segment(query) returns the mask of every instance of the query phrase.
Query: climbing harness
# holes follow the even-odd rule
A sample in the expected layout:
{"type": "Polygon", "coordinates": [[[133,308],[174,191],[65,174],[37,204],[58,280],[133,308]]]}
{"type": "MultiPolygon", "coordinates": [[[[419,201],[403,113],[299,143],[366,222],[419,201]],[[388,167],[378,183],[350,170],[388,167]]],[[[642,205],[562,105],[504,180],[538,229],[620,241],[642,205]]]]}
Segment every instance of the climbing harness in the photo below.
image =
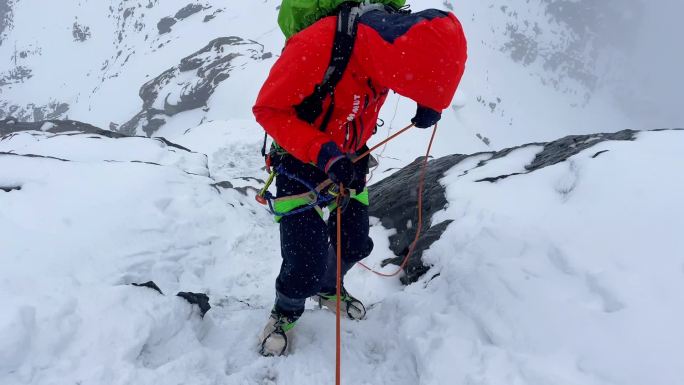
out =
{"type": "MultiPolygon", "coordinates": [[[[295,215],[311,209],[316,209],[322,217],[321,206],[327,205],[331,212],[336,209],[341,202],[343,212],[350,200],[354,199],[365,205],[369,204],[368,188],[360,193],[347,189],[342,190],[329,179],[315,187],[306,181],[286,171],[281,165],[272,170],[267,183],[257,196],[256,200],[263,205],[268,205],[270,212],[276,216],[276,220],[280,220],[283,216],[295,215]],[[309,192],[291,197],[276,198],[267,190],[277,174],[281,174],[302,184],[310,190],[309,192]]],[[[423,225],[423,198],[425,181],[429,159],[438,127],[436,124],[433,129],[421,170],[418,186],[418,200],[417,205],[418,217],[415,236],[399,268],[393,273],[389,274],[376,271],[363,263],[357,262],[361,267],[383,277],[394,277],[401,273],[405,268],[419,241],[423,225]]],[[[372,153],[371,152],[386,144],[413,127],[415,125],[411,124],[374,146],[357,157],[352,161],[356,163],[372,153]]]]}
{"type": "MultiPolygon", "coordinates": [[[[263,205],[267,205],[278,222],[283,216],[295,215],[314,208],[323,216],[321,206],[328,205],[331,212],[337,208],[342,203],[341,209],[343,210],[352,198],[365,205],[369,204],[368,188],[360,193],[347,189],[341,190],[329,178],[315,187],[308,182],[286,171],[281,165],[271,170],[268,181],[262,190],[256,195],[256,200],[263,205]],[[275,198],[268,190],[277,174],[281,174],[302,184],[309,189],[309,192],[291,197],[275,198]]],[[[418,185],[418,200],[417,204],[418,218],[415,237],[399,267],[394,273],[389,274],[376,271],[363,263],[357,262],[361,267],[383,277],[394,277],[401,273],[405,268],[419,241],[423,225],[423,202],[424,188],[429,159],[438,127],[436,124],[433,129],[426,153],[424,158],[418,185]]],[[[410,124],[353,159],[354,164],[370,155],[374,151],[415,126],[410,124]]]]}
{"type": "Polygon", "coordinates": [[[369,193],[367,188],[359,192],[353,189],[347,189],[341,194],[338,186],[327,181],[315,187],[307,181],[291,173],[287,172],[283,166],[281,165],[272,170],[265,185],[256,197],[257,202],[267,207],[278,223],[284,217],[298,214],[312,209],[317,211],[321,217],[325,217],[321,207],[327,206],[331,213],[338,205],[338,197],[342,197],[341,201],[343,212],[351,200],[355,200],[368,207],[369,203],[369,193]],[[310,191],[292,196],[276,198],[268,189],[272,184],[277,175],[281,175],[300,183],[310,191]]]}
{"type": "Polygon", "coordinates": [[[276,218],[278,222],[282,217],[294,215],[307,211],[311,209],[316,209],[321,214],[320,207],[325,205],[335,200],[335,196],[325,192],[321,189],[312,185],[308,181],[288,172],[281,164],[271,171],[269,178],[266,184],[256,197],[257,201],[263,205],[268,205],[269,210],[276,218]],[[268,189],[277,175],[282,175],[290,179],[299,182],[310,191],[306,193],[280,198],[276,198],[268,189]]]}
{"type": "MultiPolygon", "coordinates": [[[[281,165],[272,168],[272,156],[270,152],[266,157],[266,166],[270,173],[269,177],[265,185],[254,198],[261,204],[268,207],[270,212],[275,216],[278,222],[282,217],[298,214],[311,209],[316,209],[322,217],[321,207],[333,203],[329,208],[332,212],[337,206],[336,198],[339,193],[339,188],[329,178],[315,187],[308,182],[289,172],[281,165]],[[268,190],[275,178],[279,174],[298,182],[307,188],[309,192],[289,197],[277,198],[268,190]]],[[[415,126],[410,124],[353,159],[353,163],[357,163],[371,154],[371,152],[391,141],[415,126]]],[[[362,192],[347,189],[343,196],[347,200],[342,203],[348,203],[351,198],[367,206],[369,205],[369,194],[366,187],[362,192]]],[[[271,153],[283,151],[279,146],[275,145],[271,153]]]]}

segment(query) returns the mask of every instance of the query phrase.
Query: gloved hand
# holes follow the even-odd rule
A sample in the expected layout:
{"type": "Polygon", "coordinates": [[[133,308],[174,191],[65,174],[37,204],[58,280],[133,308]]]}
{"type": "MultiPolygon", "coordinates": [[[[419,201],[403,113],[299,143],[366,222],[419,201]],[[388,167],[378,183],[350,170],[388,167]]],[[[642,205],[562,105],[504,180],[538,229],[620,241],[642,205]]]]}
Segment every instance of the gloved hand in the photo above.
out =
{"type": "Polygon", "coordinates": [[[350,186],[355,179],[355,175],[354,166],[352,160],[347,156],[342,156],[335,159],[331,162],[327,168],[326,172],[331,180],[336,184],[340,184],[341,183],[345,186],[350,186]]]}
{"type": "Polygon", "coordinates": [[[435,125],[441,118],[441,113],[424,106],[418,105],[416,115],[411,121],[416,127],[421,128],[428,128],[435,125]]]}
{"type": "Polygon", "coordinates": [[[350,157],[344,154],[337,146],[334,142],[328,142],[322,146],[318,156],[317,166],[322,169],[335,184],[343,184],[348,187],[355,179],[355,174],[354,165],[350,157]]]}

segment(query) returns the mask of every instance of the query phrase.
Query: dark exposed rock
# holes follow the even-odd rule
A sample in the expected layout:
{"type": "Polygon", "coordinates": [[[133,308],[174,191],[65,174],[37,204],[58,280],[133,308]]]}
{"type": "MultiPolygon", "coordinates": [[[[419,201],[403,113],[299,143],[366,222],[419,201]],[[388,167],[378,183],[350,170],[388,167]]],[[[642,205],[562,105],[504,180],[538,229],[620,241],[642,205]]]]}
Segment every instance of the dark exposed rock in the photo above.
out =
{"type": "Polygon", "coordinates": [[[183,20],[189,17],[210,7],[206,7],[200,4],[192,3],[180,9],[173,17],[169,16],[163,18],[158,22],[157,27],[160,35],[166,33],[171,32],[172,28],[170,28],[179,21],[183,20]]]}
{"type": "Polygon", "coordinates": [[[0,76],[0,87],[7,85],[21,83],[33,77],[33,71],[29,68],[21,65],[13,68],[8,71],[0,76]]]}
{"type": "MultiPolygon", "coordinates": [[[[0,140],[7,135],[25,131],[39,131],[48,132],[54,134],[64,134],[69,135],[69,133],[80,134],[92,134],[114,139],[130,137],[129,135],[125,135],[115,131],[104,130],[92,125],[78,121],[66,120],[49,120],[37,122],[19,122],[14,119],[0,120],[0,140]]],[[[162,137],[155,137],[153,139],[162,143],[166,146],[187,152],[192,152],[192,150],[172,142],[162,137]]]]}
{"type": "Polygon", "coordinates": [[[38,106],[31,104],[24,106],[20,106],[14,105],[7,101],[0,101],[0,119],[11,119],[24,122],[35,121],[41,121],[46,119],[50,120],[63,118],[71,107],[65,103],[51,102],[44,106],[38,106]]]}
{"type": "MultiPolygon", "coordinates": [[[[369,187],[371,200],[370,215],[380,219],[384,227],[396,229],[397,233],[390,237],[390,249],[399,257],[391,262],[400,265],[414,239],[418,218],[417,206],[418,188],[420,175],[424,158],[420,158],[406,167],[380,182],[369,187]]],[[[428,163],[423,196],[423,229],[421,238],[418,242],[405,270],[407,283],[416,281],[426,270],[422,262],[422,254],[433,242],[437,240],[448,224],[441,223],[432,230],[432,218],[433,214],[443,209],[447,204],[444,188],[439,182],[446,172],[460,162],[468,157],[468,155],[453,155],[433,160],[428,163]]]]}
{"type": "Polygon", "coordinates": [[[22,187],[20,186],[1,186],[0,184],[0,190],[6,192],[17,191],[21,190],[22,187]]]}
{"type": "Polygon", "coordinates": [[[478,180],[475,182],[487,182],[494,183],[512,176],[521,175],[525,174],[523,173],[512,173],[514,174],[501,175],[493,177],[489,177],[478,180]]]}
{"type": "MultiPolygon", "coordinates": [[[[445,189],[440,183],[446,172],[463,161],[474,156],[489,155],[488,159],[480,162],[476,167],[481,167],[492,161],[506,156],[515,150],[532,146],[544,146],[532,162],[525,166],[525,172],[505,175],[496,175],[476,181],[494,183],[503,179],[533,172],[564,161],[586,149],[606,141],[630,141],[635,139],[638,131],[625,130],[614,133],[569,136],[549,143],[534,143],[495,152],[480,153],[471,155],[452,155],[430,161],[425,182],[425,191],[423,199],[423,229],[421,237],[404,270],[406,274],[401,281],[406,284],[415,282],[430,268],[422,262],[422,255],[443,233],[451,222],[432,224],[433,214],[444,209],[448,204],[445,194],[445,189]]],[[[421,157],[408,166],[369,188],[371,201],[370,215],[380,219],[384,227],[396,229],[397,233],[390,237],[390,248],[398,258],[387,259],[386,263],[400,264],[414,239],[417,220],[417,191],[422,162],[421,157]]],[[[595,158],[605,151],[596,153],[595,158]]]]}
{"type": "Polygon", "coordinates": [[[4,40],[4,33],[7,27],[10,27],[12,24],[12,4],[7,0],[2,0],[0,3],[0,46],[4,40]]]}
{"type": "Polygon", "coordinates": [[[172,142],[163,137],[155,137],[154,139],[159,141],[163,143],[167,146],[179,149],[188,152],[193,152],[193,151],[187,148],[172,142]]]}
{"type": "MultiPolygon", "coordinates": [[[[422,236],[416,244],[416,250],[426,250],[435,242],[440,239],[442,235],[453,221],[452,220],[448,220],[432,226],[426,231],[424,231],[422,236]]],[[[409,284],[416,281],[428,271],[429,267],[424,264],[421,259],[415,258],[410,258],[404,269],[405,275],[400,278],[402,283],[409,284]]],[[[383,261],[382,266],[385,266],[391,263],[400,266],[403,261],[408,250],[408,246],[401,254],[400,256],[383,261]]]]}
{"type": "Polygon", "coordinates": [[[206,15],[204,19],[203,18],[203,22],[205,22],[205,23],[210,21],[212,20],[217,16],[214,14],[210,14],[212,15],[206,15]]]}
{"type": "Polygon", "coordinates": [[[94,134],[100,135],[112,138],[118,138],[126,136],[119,133],[101,129],[89,124],[70,120],[48,120],[36,122],[20,122],[14,119],[0,120],[0,136],[4,136],[12,133],[24,131],[43,131],[53,133],[76,132],[94,134]]]}
{"type": "Polygon", "coordinates": [[[182,20],[195,14],[204,10],[204,6],[200,4],[192,4],[192,3],[187,5],[181,9],[176,13],[174,17],[178,20],[182,20]]]}
{"type": "Polygon", "coordinates": [[[604,153],[609,152],[609,150],[602,150],[604,151],[600,151],[594,154],[594,155],[591,157],[595,159],[596,158],[604,153]]]}
{"type": "Polygon", "coordinates": [[[1,157],[2,156],[13,156],[17,157],[34,158],[46,159],[55,160],[62,162],[70,162],[70,160],[60,158],[56,157],[40,155],[32,154],[16,154],[12,152],[0,152],[1,157]]]}
{"type": "Polygon", "coordinates": [[[164,17],[158,22],[157,26],[159,33],[160,34],[164,34],[170,32],[171,32],[171,27],[177,23],[177,19],[170,17],[164,17]]]}
{"type": "Polygon", "coordinates": [[[247,57],[253,60],[264,60],[263,46],[257,42],[233,36],[215,39],[202,49],[181,60],[179,65],[167,70],[141,87],[139,94],[143,102],[143,110],[130,120],[120,126],[119,131],[125,134],[134,135],[140,130],[150,136],[166,123],[167,118],[182,112],[206,107],[207,102],[220,83],[229,77],[233,68],[232,61],[238,57],[247,57]],[[180,84],[179,78],[187,79],[180,84]],[[189,72],[193,76],[187,76],[189,72]]]}
{"type": "Polygon", "coordinates": [[[132,16],[133,16],[135,12],[135,8],[134,7],[130,7],[125,9],[123,15],[123,19],[126,20],[132,16]]]}
{"type": "Polygon", "coordinates": [[[65,115],[69,111],[70,107],[67,103],[51,103],[46,106],[42,107],[37,107],[33,109],[33,121],[40,121],[46,119],[58,119],[65,115]]]}
{"type": "Polygon", "coordinates": [[[80,24],[76,21],[75,21],[72,28],[72,34],[75,41],[83,42],[87,40],[87,39],[91,37],[90,27],[83,25],[80,24]]]}
{"type": "Polygon", "coordinates": [[[216,188],[218,190],[219,188],[226,189],[230,189],[234,188],[233,184],[229,181],[224,181],[220,182],[212,184],[212,187],[216,188]]]}
{"type": "Polygon", "coordinates": [[[634,140],[638,131],[630,130],[626,130],[614,133],[570,136],[545,144],[544,150],[537,155],[531,164],[527,165],[526,168],[529,172],[561,162],[578,153],[599,143],[606,141],[629,141],[634,140]]]}
{"type": "Polygon", "coordinates": [[[148,282],[140,284],[141,283],[132,283],[131,285],[138,287],[144,287],[152,289],[163,295],[163,293],[162,291],[155,282],[151,281],[148,281],[148,282]]]}
{"type": "Polygon", "coordinates": [[[176,295],[182,298],[191,304],[199,306],[201,318],[203,318],[207,312],[211,309],[209,302],[209,298],[206,294],[202,293],[180,292],[176,295]]]}
{"type": "Polygon", "coordinates": [[[214,19],[220,13],[224,12],[224,9],[218,9],[208,16],[207,14],[203,20],[205,23],[210,21],[214,19]]]}
{"type": "MultiPolygon", "coordinates": [[[[176,296],[182,298],[192,305],[197,305],[200,310],[200,316],[204,317],[207,312],[211,309],[209,302],[209,298],[206,294],[202,293],[183,292],[179,292],[176,296]]],[[[132,286],[152,289],[162,295],[164,295],[163,291],[159,287],[154,281],[149,281],[144,283],[131,283],[132,286]]]]}

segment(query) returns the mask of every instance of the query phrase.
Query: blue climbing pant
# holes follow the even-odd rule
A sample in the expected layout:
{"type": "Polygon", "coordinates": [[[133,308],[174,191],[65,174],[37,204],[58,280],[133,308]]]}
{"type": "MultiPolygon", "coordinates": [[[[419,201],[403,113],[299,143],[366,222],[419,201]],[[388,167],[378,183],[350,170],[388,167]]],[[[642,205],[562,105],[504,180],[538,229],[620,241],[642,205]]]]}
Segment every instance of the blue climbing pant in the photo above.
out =
{"type": "MultiPolygon", "coordinates": [[[[289,316],[298,317],[303,313],[305,299],[321,292],[334,292],[336,288],[336,237],[337,221],[333,211],[327,223],[317,210],[312,209],[296,214],[280,218],[280,230],[282,263],[279,275],[276,280],[276,309],[289,316]]],[[[361,161],[355,165],[357,178],[350,186],[352,190],[365,192],[356,199],[351,199],[342,215],[342,253],[343,275],[347,273],[356,263],[371,254],[373,243],[369,235],[368,200],[365,180],[368,169],[367,162],[361,161]]],[[[295,174],[298,178],[309,181],[315,186],[327,179],[326,175],[314,166],[303,163],[287,154],[275,160],[291,174],[295,174]]],[[[298,182],[280,174],[276,179],[277,198],[296,196],[308,192],[308,188],[298,182]]]]}

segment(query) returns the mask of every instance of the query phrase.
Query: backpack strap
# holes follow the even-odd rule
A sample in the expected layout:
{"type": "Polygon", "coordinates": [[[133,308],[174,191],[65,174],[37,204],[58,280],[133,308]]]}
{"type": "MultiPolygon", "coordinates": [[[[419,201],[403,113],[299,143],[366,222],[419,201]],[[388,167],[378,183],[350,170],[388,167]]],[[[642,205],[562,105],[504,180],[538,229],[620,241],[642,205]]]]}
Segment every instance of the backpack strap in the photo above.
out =
{"type": "Polygon", "coordinates": [[[324,133],[332,115],[334,108],[334,94],[335,88],[343,76],[350,60],[355,43],[358,27],[360,12],[357,3],[351,2],[345,2],[338,8],[337,23],[335,34],[331,59],[322,82],[315,86],[312,94],[307,97],[298,105],[294,107],[298,117],[312,125],[320,117],[323,112],[323,103],[328,95],[332,98],[321,125],[319,128],[324,133]]]}

